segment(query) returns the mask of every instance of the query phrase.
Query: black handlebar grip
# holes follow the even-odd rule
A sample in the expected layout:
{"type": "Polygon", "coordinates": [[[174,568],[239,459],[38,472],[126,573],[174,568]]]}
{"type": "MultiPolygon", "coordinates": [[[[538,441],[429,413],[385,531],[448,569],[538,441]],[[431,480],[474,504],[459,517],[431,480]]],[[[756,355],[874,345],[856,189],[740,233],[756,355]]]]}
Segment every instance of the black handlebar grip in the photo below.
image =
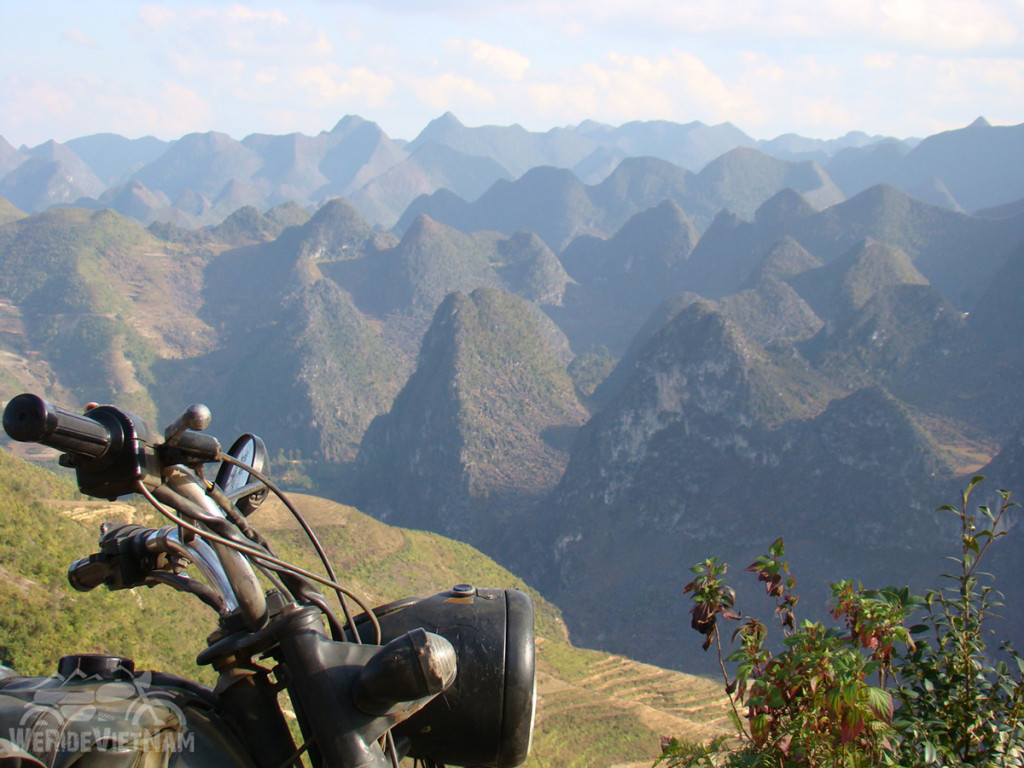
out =
{"type": "MultiPolygon", "coordinates": [[[[63,452],[98,458],[103,457],[112,447],[118,448],[123,438],[118,424],[112,419],[99,420],[88,415],[76,414],[53,405],[35,395],[26,393],[17,396],[9,402],[3,413],[3,428],[12,439],[21,442],[35,442],[55,448],[63,452]]],[[[96,416],[106,415],[101,412],[96,416]]]]}
{"type": "Polygon", "coordinates": [[[87,592],[103,584],[115,574],[110,562],[102,554],[97,553],[86,558],[79,559],[71,564],[68,569],[67,577],[70,584],[76,591],[87,592]]]}

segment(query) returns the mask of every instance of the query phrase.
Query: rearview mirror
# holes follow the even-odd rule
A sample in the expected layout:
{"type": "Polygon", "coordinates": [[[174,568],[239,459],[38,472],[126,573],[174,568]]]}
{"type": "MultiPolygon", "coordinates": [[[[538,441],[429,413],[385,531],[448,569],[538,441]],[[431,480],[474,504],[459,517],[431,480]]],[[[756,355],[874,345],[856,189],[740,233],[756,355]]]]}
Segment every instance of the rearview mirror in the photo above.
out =
{"type": "MultiPolygon", "coordinates": [[[[244,516],[249,516],[262,504],[268,493],[267,486],[243,468],[225,461],[220,464],[215,483],[244,516]]],[[[265,475],[269,467],[269,458],[265,444],[262,439],[248,432],[237,439],[227,453],[234,458],[250,467],[257,472],[265,475]]]]}

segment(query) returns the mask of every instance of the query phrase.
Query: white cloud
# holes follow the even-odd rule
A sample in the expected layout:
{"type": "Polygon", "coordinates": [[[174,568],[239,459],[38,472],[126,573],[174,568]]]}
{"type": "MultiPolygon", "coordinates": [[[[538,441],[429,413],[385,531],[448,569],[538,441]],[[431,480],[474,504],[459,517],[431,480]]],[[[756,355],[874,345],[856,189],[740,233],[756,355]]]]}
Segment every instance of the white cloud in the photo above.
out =
{"type": "Polygon", "coordinates": [[[880,0],[875,19],[880,20],[879,28],[884,39],[922,46],[933,49],[951,51],[975,49],[987,46],[1007,46],[1017,42],[1020,32],[1016,24],[998,5],[974,0],[880,0]]]}
{"type": "Polygon", "coordinates": [[[473,109],[483,105],[492,104],[495,100],[495,95],[491,90],[468,77],[458,75],[452,72],[447,72],[431,77],[411,77],[409,83],[416,98],[438,112],[450,110],[456,111],[462,106],[473,109]]]}
{"type": "Polygon", "coordinates": [[[873,52],[864,56],[862,62],[865,69],[872,70],[886,70],[892,68],[899,60],[899,55],[892,52],[873,52]]]}
{"type": "Polygon", "coordinates": [[[394,90],[393,78],[370,66],[339,55],[324,25],[307,17],[293,5],[259,7],[239,4],[192,6],[170,8],[154,4],[142,6],[139,11],[143,42],[153,53],[154,65],[166,78],[180,88],[203,94],[210,106],[207,126],[243,135],[248,131],[286,125],[286,116],[304,115],[302,129],[315,129],[335,121],[335,110],[368,111],[381,107],[394,90]]]}
{"type": "Polygon", "coordinates": [[[547,119],[553,119],[560,122],[568,122],[578,120],[581,115],[593,117],[599,115],[598,89],[592,85],[548,82],[527,85],[525,103],[532,104],[537,113],[547,119]]]}
{"type": "MultiPolygon", "coordinates": [[[[28,33],[0,51],[0,132],[36,138],[112,129],[127,135],[217,129],[239,137],[251,131],[314,132],[334,124],[344,111],[362,114],[396,135],[411,136],[438,113],[449,109],[469,124],[523,124],[538,130],[591,118],[614,124],[637,119],[730,121],[757,137],[792,131],[821,136],[859,129],[905,136],[965,124],[981,113],[996,123],[1021,122],[1024,102],[1024,0],[738,0],[729,4],[692,0],[642,4],[620,0],[494,0],[478,4],[441,0],[425,5],[393,0],[225,0],[151,0],[131,7],[130,19],[112,10],[102,25],[73,3],[60,16],[66,31],[57,37],[42,24],[21,25],[28,33]]],[[[40,18],[60,0],[39,0],[23,12],[40,18]]]]}
{"type": "Polygon", "coordinates": [[[631,0],[562,0],[556,4],[545,0],[492,0],[468,10],[465,3],[435,1],[426,12],[422,5],[376,0],[375,5],[396,14],[414,13],[463,24],[469,15],[477,19],[529,18],[534,27],[549,29],[568,38],[602,35],[610,39],[681,40],[712,36],[723,40],[737,35],[769,42],[830,40],[867,46],[896,42],[936,50],[955,51],[1016,44],[1024,35],[1024,5],[1018,0],[805,0],[736,0],[727,4],[693,0],[639,4],[631,0]]]}
{"type": "Polygon", "coordinates": [[[505,79],[514,81],[521,79],[530,66],[530,62],[528,58],[513,50],[490,44],[475,39],[470,41],[468,45],[470,54],[474,60],[484,64],[505,79]]]}
{"type": "Polygon", "coordinates": [[[830,136],[856,129],[898,136],[922,135],[965,125],[981,114],[1000,124],[1020,122],[1020,105],[1024,103],[1024,60],[1007,58],[958,57],[923,54],[904,55],[889,51],[838,61],[833,58],[823,59],[814,67],[804,58],[785,59],[786,78],[776,87],[764,80],[754,80],[766,115],[761,123],[740,126],[749,130],[761,127],[763,136],[793,130],[809,135],[830,136]]]}
{"type": "Polygon", "coordinates": [[[920,135],[921,124],[938,131],[964,124],[986,111],[983,104],[1006,104],[1002,114],[987,114],[995,122],[1019,122],[1020,105],[1024,103],[1024,63],[1021,59],[938,56],[923,53],[907,56],[886,50],[863,55],[801,54],[775,55],[751,50],[736,52],[713,59],[678,50],[655,56],[626,55],[619,52],[541,77],[535,75],[518,89],[515,98],[503,91],[500,100],[525,102],[548,123],[575,123],[587,117],[614,124],[636,119],[699,120],[708,123],[729,121],[755,136],[769,138],[788,131],[826,138],[859,129],[899,136],[920,135]]]}
{"type": "Polygon", "coordinates": [[[94,48],[98,45],[98,41],[94,38],[84,33],[81,29],[76,28],[72,28],[65,31],[62,35],[62,39],[69,41],[78,45],[90,48],[94,48]]]}
{"type": "Polygon", "coordinates": [[[562,71],[547,81],[532,84],[526,92],[538,111],[553,118],[571,121],[591,117],[611,122],[645,119],[692,119],[696,115],[715,121],[731,119],[738,113],[749,113],[753,107],[751,96],[744,84],[729,85],[696,56],[682,50],[667,55],[648,57],[609,52],[602,60],[587,62],[572,70],[562,71]]]}
{"type": "Polygon", "coordinates": [[[1024,60],[1016,59],[956,58],[932,58],[917,56],[901,60],[896,67],[898,75],[907,86],[917,82],[919,94],[924,95],[939,106],[958,102],[962,104],[983,103],[996,103],[994,97],[999,97],[999,103],[1005,104],[1008,118],[1010,112],[1018,112],[1020,104],[1024,103],[1024,60]]]}
{"type": "Polygon", "coordinates": [[[0,103],[5,119],[5,131],[17,130],[34,129],[40,125],[63,123],[73,111],[74,99],[66,86],[62,88],[40,79],[14,76],[0,82],[0,103]]]}
{"type": "Polygon", "coordinates": [[[277,67],[263,67],[253,72],[253,81],[258,85],[268,87],[280,82],[280,73],[277,67]]]}
{"type": "Polygon", "coordinates": [[[290,23],[288,18],[281,10],[260,11],[256,11],[240,4],[236,4],[227,9],[224,14],[230,21],[243,21],[245,22],[254,21],[262,23],[269,23],[276,26],[285,26],[290,23]]]}
{"type": "Polygon", "coordinates": [[[394,81],[387,76],[376,73],[365,67],[357,67],[345,69],[333,64],[327,64],[322,66],[308,67],[297,74],[297,84],[305,90],[315,105],[321,108],[378,108],[384,104],[394,89],[394,81]]]}
{"type": "MultiPolygon", "coordinates": [[[[856,113],[856,108],[849,104],[826,98],[812,98],[800,99],[795,106],[790,118],[796,124],[816,127],[821,135],[838,134],[850,130],[850,126],[859,125],[860,115],[856,113]]],[[[771,116],[777,121],[780,115],[771,116]]]]}
{"type": "Polygon", "coordinates": [[[290,17],[281,10],[258,11],[238,4],[226,7],[189,7],[177,12],[160,5],[146,5],[139,8],[139,19],[150,35],[149,44],[165,52],[179,71],[186,75],[201,72],[216,74],[220,62],[244,59],[248,67],[301,65],[331,57],[335,52],[329,38],[323,29],[303,16],[290,17]]]}
{"type": "Polygon", "coordinates": [[[0,110],[6,115],[4,131],[14,130],[42,141],[43,137],[61,140],[102,132],[113,132],[132,137],[150,134],[169,139],[196,130],[196,125],[209,125],[210,115],[209,103],[193,90],[167,83],[143,95],[127,91],[118,84],[78,73],[55,84],[37,79],[12,78],[0,83],[0,110]],[[63,130],[55,130],[53,126],[64,126],[63,130]]]}
{"type": "Polygon", "coordinates": [[[120,107],[129,113],[137,110],[141,119],[148,120],[152,132],[157,132],[161,135],[179,135],[196,130],[196,126],[211,126],[211,108],[209,102],[194,90],[171,83],[164,83],[160,91],[159,98],[156,105],[140,101],[120,107]]]}
{"type": "Polygon", "coordinates": [[[138,13],[138,17],[141,23],[147,28],[152,31],[162,31],[168,29],[177,25],[177,17],[174,11],[165,6],[154,4],[144,4],[139,7],[138,13]]]}

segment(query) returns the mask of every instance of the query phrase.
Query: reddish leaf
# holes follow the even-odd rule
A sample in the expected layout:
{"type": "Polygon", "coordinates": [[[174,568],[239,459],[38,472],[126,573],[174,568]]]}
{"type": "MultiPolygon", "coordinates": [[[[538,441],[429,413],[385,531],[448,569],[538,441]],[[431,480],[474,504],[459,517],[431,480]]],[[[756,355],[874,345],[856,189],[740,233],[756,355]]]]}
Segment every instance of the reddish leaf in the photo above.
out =
{"type": "Polygon", "coordinates": [[[843,712],[841,720],[840,739],[841,743],[845,744],[856,738],[864,729],[865,724],[861,714],[853,710],[848,709],[843,712]]]}
{"type": "Polygon", "coordinates": [[[692,615],[691,626],[694,629],[704,634],[709,634],[713,629],[716,623],[715,611],[712,607],[705,604],[697,604],[691,611],[692,615]]]}
{"type": "Polygon", "coordinates": [[[755,744],[759,747],[763,745],[767,739],[769,731],[769,719],[767,715],[763,714],[757,714],[751,719],[750,724],[751,736],[755,744]]]}

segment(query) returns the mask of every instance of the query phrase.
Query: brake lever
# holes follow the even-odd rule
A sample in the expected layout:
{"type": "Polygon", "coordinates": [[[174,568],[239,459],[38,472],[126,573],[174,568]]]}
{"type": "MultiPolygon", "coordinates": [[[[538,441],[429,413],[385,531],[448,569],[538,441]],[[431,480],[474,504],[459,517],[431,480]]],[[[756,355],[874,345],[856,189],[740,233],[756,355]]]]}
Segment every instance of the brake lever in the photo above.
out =
{"type": "Polygon", "coordinates": [[[212,416],[209,408],[205,405],[197,403],[189,406],[165,429],[163,442],[159,447],[164,466],[183,464],[191,466],[220,460],[221,455],[221,445],[215,437],[201,433],[210,423],[212,416]]]}
{"type": "Polygon", "coordinates": [[[203,431],[210,423],[212,416],[210,409],[206,405],[197,403],[189,406],[165,429],[164,439],[166,444],[174,445],[186,430],[203,431]]]}

